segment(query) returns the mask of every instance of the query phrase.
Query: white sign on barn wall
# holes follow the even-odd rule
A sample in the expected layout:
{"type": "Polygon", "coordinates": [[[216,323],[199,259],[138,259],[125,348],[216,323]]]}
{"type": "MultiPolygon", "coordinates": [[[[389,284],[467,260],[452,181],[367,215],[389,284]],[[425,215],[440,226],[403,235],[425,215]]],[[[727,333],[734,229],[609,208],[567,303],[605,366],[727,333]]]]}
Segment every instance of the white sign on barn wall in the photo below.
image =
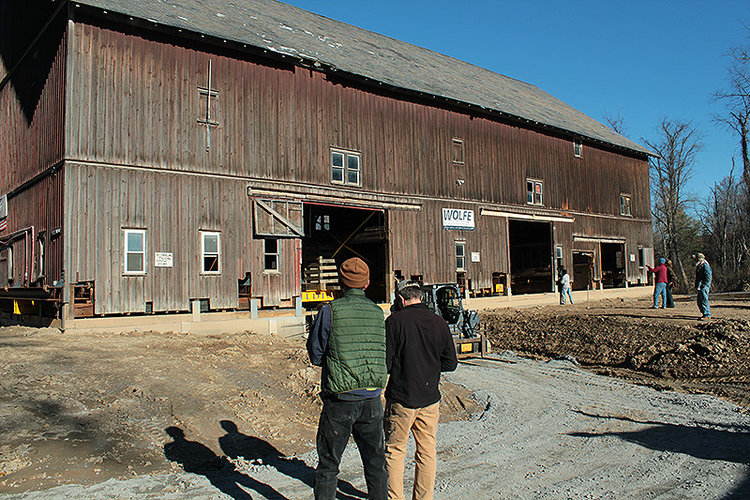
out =
{"type": "Polygon", "coordinates": [[[442,208],[442,216],[443,228],[446,229],[474,230],[475,226],[474,211],[472,210],[446,208],[442,208]]]}
{"type": "Polygon", "coordinates": [[[173,254],[165,252],[155,252],[155,258],[154,267],[166,267],[170,268],[173,267],[173,254]]]}

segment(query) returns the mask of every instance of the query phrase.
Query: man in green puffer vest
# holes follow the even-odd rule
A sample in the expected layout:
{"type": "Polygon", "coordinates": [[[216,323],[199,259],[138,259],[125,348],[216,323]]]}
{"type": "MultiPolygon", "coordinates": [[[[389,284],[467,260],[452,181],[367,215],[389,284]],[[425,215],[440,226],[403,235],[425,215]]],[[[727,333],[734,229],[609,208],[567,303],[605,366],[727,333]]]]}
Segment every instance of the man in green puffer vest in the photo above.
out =
{"type": "Polygon", "coordinates": [[[322,367],[321,384],[321,395],[323,402],[316,441],[319,460],[316,470],[314,491],[316,499],[331,500],[335,498],[341,457],[350,437],[353,436],[361,455],[368,492],[368,500],[385,500],[387,495],[387,477],[385,467],[382,392],[387,380],[384,311],[365,296],[364,289],[369,285],[369,269],[366,263],[355,257],[345,261],[339,268],[339,279],[345,290],[344,296],[322,307],[316,317],[307,340],[307,349],[312,364],[322,367]]]}

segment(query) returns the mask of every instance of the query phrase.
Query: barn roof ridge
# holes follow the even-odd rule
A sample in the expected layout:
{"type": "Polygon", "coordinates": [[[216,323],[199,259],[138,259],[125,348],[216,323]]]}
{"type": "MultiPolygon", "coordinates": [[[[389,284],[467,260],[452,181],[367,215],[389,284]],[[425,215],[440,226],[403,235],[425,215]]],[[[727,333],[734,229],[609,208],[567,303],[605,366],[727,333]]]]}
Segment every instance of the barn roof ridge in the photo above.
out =
{"type": "Polygon", "coordinates": [[[395,88],[439,97],[496,112],[515,118],[642,154],[653,155],[651,151],[620,134],[534,85],[441,53],[273,0],[74,0],[73,6],[85,5],[164,25],[256,47],[280,54],[318,62],[323,65],[395,88]]]}

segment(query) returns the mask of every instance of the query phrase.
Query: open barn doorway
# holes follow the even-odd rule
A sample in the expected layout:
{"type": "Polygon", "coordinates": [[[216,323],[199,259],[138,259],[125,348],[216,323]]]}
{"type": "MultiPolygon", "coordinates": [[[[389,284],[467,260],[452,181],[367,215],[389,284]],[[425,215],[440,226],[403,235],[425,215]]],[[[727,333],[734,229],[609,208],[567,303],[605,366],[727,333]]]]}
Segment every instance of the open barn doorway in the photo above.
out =
{"type": "Polygon", "coordinates": [[[370,267],[370,284],[365,292],[367,297],[378,303],[388,302],[386,295],[386,277],[388,273],[386,218],[385,211],[305,203],[304,208],[305,235],[302,239],[302,264],[303,290],[334,289],[338,285],[337,272],[338,266],[348,258],[360,257],[370,267]]]}
{"type": "Polygon", "coordinates": [[[547,223],[509,220],[509,229],[510,260],[511,274],[511,290],[513,294],[539,293],[552,291],[554,282],[552,264],[553,259],[552,248],[551,225],[547,223]]]}
{"type": "Polygon", "coordinates": [[[594,256],[593,252],[573,251],[573,277],[572,290],[582,290],[593,289],[594,273],[594,256]]]}
{"type": "Polygon", "coordinates": [[[612,288],[625,287],[626,278],[625,259],[625,251],[623,243],[601,243],[601,252],[602,282],[603,288],[612,288]]]}

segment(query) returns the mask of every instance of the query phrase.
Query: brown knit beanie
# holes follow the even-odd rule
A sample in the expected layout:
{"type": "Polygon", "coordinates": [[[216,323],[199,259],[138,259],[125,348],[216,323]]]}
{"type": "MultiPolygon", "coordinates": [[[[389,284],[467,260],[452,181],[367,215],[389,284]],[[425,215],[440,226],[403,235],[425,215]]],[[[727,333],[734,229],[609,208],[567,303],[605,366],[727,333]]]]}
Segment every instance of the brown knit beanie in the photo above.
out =
{"type": "Polygon", "coordinates": [[[363,288],[368,284],[370,273],[367,264],[359,258],[353,257],[343,262],[339,269],[340,281],[349,288],[363,288]]]}

